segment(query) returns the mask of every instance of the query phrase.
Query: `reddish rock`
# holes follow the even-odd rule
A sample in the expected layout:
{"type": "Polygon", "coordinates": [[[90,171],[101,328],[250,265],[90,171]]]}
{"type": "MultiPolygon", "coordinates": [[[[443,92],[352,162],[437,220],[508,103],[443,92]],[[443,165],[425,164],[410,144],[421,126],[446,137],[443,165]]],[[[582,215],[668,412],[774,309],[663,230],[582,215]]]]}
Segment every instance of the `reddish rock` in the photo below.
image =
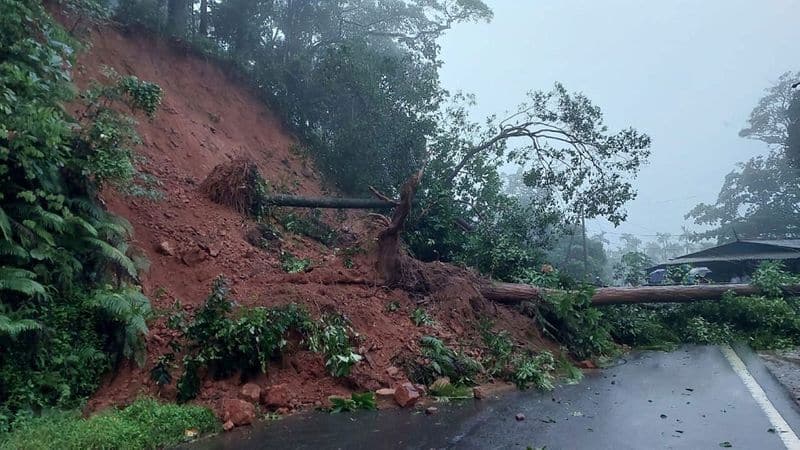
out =
{"type": "Polygon", "coordinates": [[[230,421],[236,426],[248,425],[254,422],[256,417],[255,406],[249,402],[239,399],[226,398],[222,400],[222,409],[223,415],[222,420],[226,422],[230,421]]]}
{"type": "Polygon", "coordinates": [[[515,415],[515,418],[517,421],[521,421],[525,420],[525,415],[521,413],[519,413],[515,415]]]}
{"type": "Polygon", "coordinates": [[[417,391],[419,392],[421,396],[423,396],[427,395],[427,389],[425,385],[419,384],[415,384],[414,386],[417,391]]]}
{"type": "Polygon", "coordinates": [[[174,256],[175,253],[173,248],[171,245],[168,241],[161,241],[157,247],[157,250],[160,254],[170,256],[174,256]]]}
{"type": "Polygon", "coordinates": [[[486,393],[485,388],[479,386],[474,388],[473,389],[473,395],[475,399],[483,399],[486,397],[486,393]]]}
{"type": "Polygon", "coordinates": [[[588,360],[583,360],[577,363],[577,366],[584,369],[597,369],[597,367],[595,363],[591,360],[586,359],[588,360]]]}
{"type": "Polygon", "coordinates": [[[411,382],[407,382],[401,384],[395,388],[395,392],[394,397],[395,401],[402,407],[413,406],[420,397],[420,394],[411,382]]]}
{"type": "Polygon", "coordinates": [[[243,385],[240,391],[240,397],[252,403],[256,403],[260,401],[261,395],[261,388],[257,384],[251,383],[247,383],[243,385]]]}
{"type": "Polygon", "coordinates": [[[231,431],[234,427],[235,426],[232,421],[228,420],[223,425],[223,430],[227,432],[227,431],[231,431]]]}
{"type": "Polygon", "coordinates": [[[199,248],[197,248],[186,252],[181,255],[181,260],[186,266],[193,267],[207,259],[208,255],[205,251],[199,248]]]}
{"type": "Polygon", "coordinates": [[[387,374],[391,377],[394,377],[398,375],[399,371],[399,369],[398,368],[394,366],[391,366],[386,369],[387,374]]]}
{"type": "Polygon", "coordinates": [[[395,389],[391,388],[383,388],[375,391],[376,396],[379,397],[393,397],[395,393],[395,389]]]}
{"type": "Polygon", "coordinates": [[[289,406],[289,395],[287,387],[285,384],[279,384],[277,385],[271,386],[262,392],[261,401],[265,405],[273,407],[284,407],[289,406]]]}

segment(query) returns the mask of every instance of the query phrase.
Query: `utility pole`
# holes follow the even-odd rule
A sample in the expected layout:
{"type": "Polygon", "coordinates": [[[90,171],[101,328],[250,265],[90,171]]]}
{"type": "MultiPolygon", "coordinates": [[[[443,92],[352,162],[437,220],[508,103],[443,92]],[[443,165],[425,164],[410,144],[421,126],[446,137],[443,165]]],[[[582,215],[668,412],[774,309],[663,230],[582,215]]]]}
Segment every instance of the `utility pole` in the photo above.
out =
{"type": "Polygon", "coordinates": [[[581,213],[581,217],[583,244],[583,275],[584,281],[588,281],[588,265],[587,244],[587,240],[585,222],[585,215],[581,213]]]}

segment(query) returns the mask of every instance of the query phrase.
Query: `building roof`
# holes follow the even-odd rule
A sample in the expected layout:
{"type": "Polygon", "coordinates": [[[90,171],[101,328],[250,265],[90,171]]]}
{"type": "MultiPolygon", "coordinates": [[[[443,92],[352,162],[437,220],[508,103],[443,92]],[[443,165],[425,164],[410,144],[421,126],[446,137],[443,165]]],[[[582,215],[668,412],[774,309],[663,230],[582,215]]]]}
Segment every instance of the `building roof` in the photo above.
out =
{"type": "Polygon", "coordinates": [[[748,261],[800,259],[800,239],[786,239],[782,240],[738,240],[671,259],[650,269],[682,264],[694,264],[729,261],[733,262],[748,261]]]}

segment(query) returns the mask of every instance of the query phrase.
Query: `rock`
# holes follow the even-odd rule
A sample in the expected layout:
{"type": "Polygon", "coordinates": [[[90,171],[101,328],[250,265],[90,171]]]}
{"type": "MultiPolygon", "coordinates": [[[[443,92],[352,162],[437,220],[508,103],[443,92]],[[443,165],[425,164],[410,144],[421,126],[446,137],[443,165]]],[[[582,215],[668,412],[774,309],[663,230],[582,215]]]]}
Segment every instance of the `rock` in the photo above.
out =
{"type": "Polygon", "coordinates": [[[430,415],[436,414],[438,412],[438,408],[432,406],[425,409],[425,414],[430,415]]]}
{"type": "Polygon", "coordinates": [[[420,393],[421,396],[423,396],[427,395],[427,387],[421,384],[415,384],[414,386],[416,390],[420,393]]]}
{"type": "Polygon", "coordinates": [[[252,403],[259,403],[261,396],[261,388],[257,384],[253,383],[247,383],[243,385],[240,391],[240,397],[243,399],[252,403]]]}
{"type": "Polygon", "coordinates": [[[394,397],[395,401],[402,407],[413,406],[420,397],[420,394],[411,382],[405,382],[396,387],[394,397]]]}
{"type": "Polygon", "coordinates": [[[207,259],[208,255],[207,252],[199,248],[197,248],[186,252],[181,255],[181,260],[186,266],[192,267],[198,264],[207,259]]]}
{"type": "Polygon", "coordinates": [[[285,384],[279,384],[277,385],[271,386],[262,392],[261,401],[265,405],[273,407],[285,407],[289,406],[289,395],[288,390],[285,384]]]}
{"type": "Polygon", "coordinates": [[[231,431],[234,427],[235,426],[232,421],[228,420],[223,425],[223,430],[227,432],[227,431],[231,431]]]}
{"type": "Polygon", "coordinates": [[[289,409],[285,407],[281,407],[276,410],[276,413],[282,415],[286,415],[289,413],[289,409]]]}
{"type": "Polygon", "coordinates": [[[395,377],[399,373],[399,369],[398,368],[394,366],[391,366],[386,369],[387,374],[391,377],[395,377]]]}
{"type": "Polygon", "coordinates": [[[222,400],[223,421],[226,422],[230,421],[236,426],[248,425],[254,422],[256,417],[255,406],[249,402],[239,399],[226,398],[222,400]]]}
{"type": "Polygon", "coordinates": [[[484,387],[479,386],[473,388],[473,395],[475,399],[482,399],[486,398],[486,391],[484,387]]]}
{"type": "Polygon", "coordinates": [[[164,255],[169,256],[174,256],[175,254],[174,250],[171,244],[167,241],[163,241],[158,244],[156,251],[157,250],[160,254],[164,255]]]}
{"type": "Polygon", "coordinates": [[[587,359],[588,360],[583,360],[578,362],[577,365],[579,368],[588,369],[597,369],[597,368],[596,364],[592,361],[587,359]]]}
{"type": "Polygon", "coordinates": [[[515,418],[517,421],[521,421],[525,420],[525,415],[521,413],[517,413],[515,416],[515,418]]]}
{"type": "Polygon", "coordinates": [[[379,397],[393,397],[395,394],[395,389],[391,388],[383,388],[375,391],[376,396],[379,397]]]}

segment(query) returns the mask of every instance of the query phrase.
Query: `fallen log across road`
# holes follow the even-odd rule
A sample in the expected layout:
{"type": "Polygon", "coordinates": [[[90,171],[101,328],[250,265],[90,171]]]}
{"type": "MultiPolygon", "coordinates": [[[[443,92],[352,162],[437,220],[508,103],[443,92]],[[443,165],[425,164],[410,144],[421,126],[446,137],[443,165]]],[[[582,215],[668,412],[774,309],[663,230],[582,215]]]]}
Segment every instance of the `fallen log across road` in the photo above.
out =
{"type": "MultiPolygon", "coordinates": [[[[654,303],[681,303],[706,300],[719,300],[728,290],[740,296],[757,295],[762,292],[755,286],[748,284],[702,284],[694,285],[643,286],[637,287],[606,287],[596,288],[595,292],[591,299],[592,305],[599,306],[621,304],[654,303]]],[[[532,285],[497,282],[492,282],[481,286],[480,291],[483,296],[490,300],[502,303],[519,303],[525,301],[540,301],[549,293],[558,293],[558,290],[541,288],[532,285]]],[[[789,295],[800,295],[800,285],[783,286],[784,292],[789,295]]]]}

